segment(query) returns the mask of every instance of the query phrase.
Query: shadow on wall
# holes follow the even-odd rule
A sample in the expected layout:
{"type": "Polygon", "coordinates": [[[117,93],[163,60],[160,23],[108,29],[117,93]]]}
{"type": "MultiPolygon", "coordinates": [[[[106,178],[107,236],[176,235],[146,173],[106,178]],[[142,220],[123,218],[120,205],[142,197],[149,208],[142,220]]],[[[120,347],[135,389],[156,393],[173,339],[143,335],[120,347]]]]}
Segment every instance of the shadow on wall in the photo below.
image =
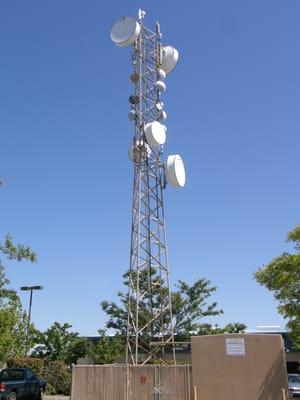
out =
{"type": "MultiPolygon", "coordinates": [[[[287,377],[282,375],[279,371],[282,371],[282,363],[284,358],[281,353],[279,353],[270,369],[266,375],[259,390],[259,395],[258,400],[262,400],[273,399],[274,393],[282,393],[283,388],[285,391],[286,399],[289,399],[289,393],[287,393],[286,389],[288,386],[287,377]]],[[[283,393],[282,395],[282,400],[284,400],[283,393]]]]}

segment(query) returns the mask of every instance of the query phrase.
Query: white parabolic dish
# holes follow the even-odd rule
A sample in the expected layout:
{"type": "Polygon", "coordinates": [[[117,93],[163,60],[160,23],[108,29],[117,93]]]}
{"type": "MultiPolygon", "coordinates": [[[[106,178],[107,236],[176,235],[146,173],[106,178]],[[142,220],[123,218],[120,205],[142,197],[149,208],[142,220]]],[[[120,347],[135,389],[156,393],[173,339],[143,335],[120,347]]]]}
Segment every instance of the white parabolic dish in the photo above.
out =
{"type": "Polygon", "coordinates": [[[170,155],[167,160],[166,167],[166,177],[167,181],[175,187],[183,187],[185,184],[186,178],[185,174],[185,170],[183,162],[180,156],[178,155],[170,155]]]}
{"type": "Polygon", "coordinates": [[[164,126],[157,121],[152,122],[145,125],[145,134],[147,142],[150,146],[157,146],[162,145],[165,143],[166,139],[166,130],[164,126]]]}
{"type": "Polygon", "coordinates": [[[120,47],[124,47],[129,45],[133,43],[137,38],[140,32],[140,25],[134,18],[130,17],[122,17],[114,24],[111,30],[111,39],[116,45],[120,47]]]}
{"type": "Polygon", "coordinates": [[[158,80],[156,83],[156,88],[161,92],[165,92],[166,90],[166,86],[165,82],[158,80]]]}
{"type": "Polygon", "coordinates": [[[178,50],[171,46],[166,46],[162,48],[162,54],[161,69],[165,71],[166,74],[170,74],[174,69],[178,63],[179,55],[178,50]]]}

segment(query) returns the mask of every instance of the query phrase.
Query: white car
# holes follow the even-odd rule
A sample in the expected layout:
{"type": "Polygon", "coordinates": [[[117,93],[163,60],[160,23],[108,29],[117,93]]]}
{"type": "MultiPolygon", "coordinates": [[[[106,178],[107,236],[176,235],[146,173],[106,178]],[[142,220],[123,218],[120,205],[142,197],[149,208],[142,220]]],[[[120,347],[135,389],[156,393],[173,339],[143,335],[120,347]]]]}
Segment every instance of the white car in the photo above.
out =
{"type": "Polygon", "coordinates": [[[289,389],[291,393],[294,397],[300,397],[300,374],[288,374],[288,381],[289,389]]]}

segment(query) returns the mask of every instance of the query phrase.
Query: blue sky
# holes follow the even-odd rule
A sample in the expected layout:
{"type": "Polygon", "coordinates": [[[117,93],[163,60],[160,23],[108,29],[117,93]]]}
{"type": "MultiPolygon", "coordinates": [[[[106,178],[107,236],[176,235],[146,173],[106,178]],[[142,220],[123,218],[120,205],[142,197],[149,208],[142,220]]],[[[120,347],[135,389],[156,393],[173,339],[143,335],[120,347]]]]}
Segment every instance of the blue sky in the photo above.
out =
{"type": "MultiPolygon", "coordinates": [[[[181,153],[186,165],[187,183],[183,191],[167,187],[165,197],[171,276],[173,285],[179,278],[192,283],[200,277],[207,277],[219,288],[213,298],[224,311],[224,315],[213,320],[220,325],[233,321],[245,322],[250,329],[260,325],[285,325],[278,313],[272,294],[257,284],[252,277],[254,271],[291,246],[285,243],[286,233],[299,223],[300,69],[300,0],[271,0],[160,1],[156,0],[107,2],[88,0],[2,0],[0,8],[0,135],[0,173],[4,182],[1,192],[1,238],[9,231],[16,240],[30,245],[38,253],[38,264],[5,264],[11,286],[18,290],[21,285],[42,284],[45,290],[34,295],[32,317],[38,328],[45,329],[55,321],[68,322],[82,335],[94,335],[106,322],[99,305],[101,300],[115,300],[117,291],[122,288],[121,277],[128,267],[131,211],[132,166],[127,154],[133,130],[127,116],[129,107],[128,98],[132,90],[129,80],[131,69],[129,48],[119,49],[111,43],[109,35],[112,24],[122,15],[135,16],[139,6],[147,11],[145,22],[151,29],[158,18],[161,24],[164,44],[176,46],[181,54],[179,66],[167,79],[167,91],[164,95],[168,132],[165,154],[181,153]]],[[[21,294],[24,306],[28,307],[28,296],[21,294]]]]}

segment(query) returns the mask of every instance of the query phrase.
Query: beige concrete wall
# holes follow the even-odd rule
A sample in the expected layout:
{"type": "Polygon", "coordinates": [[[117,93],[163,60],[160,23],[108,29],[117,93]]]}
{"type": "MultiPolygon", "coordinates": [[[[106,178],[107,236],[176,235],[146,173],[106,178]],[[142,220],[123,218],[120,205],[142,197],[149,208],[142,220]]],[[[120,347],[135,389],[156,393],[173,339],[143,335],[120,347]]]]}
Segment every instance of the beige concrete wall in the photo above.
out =
{"type": "Polygon", "coordinates": [[[126,394],[128,389],[129,399],[134,400],[151,400],[155,399],[166,400],[191,400],[190,392],[191,390],[191,370],[189,366],[163,366],[149,365],[136,367],[121,365],[97,365],[93,366],[74,366],[72,373],[72,381],[71,400],[126,400],[126,394]]]}
{"type": "Polygon", "coordinates": [[[197,400],[284,400],[282,389],[288,391],[287,375],[283,340],[280,335],[271,335],[232,334],[228,335],[220,335],[192,337],[192,369],[193,383],[197,391],[197,400]]]}
{"type": "Polygon", "coordinates": [[[136,367],[123,365],[97,365],[89,366],[85,365],[75,366],[72,373],[72,383],[71,400],[284,400],[282,389],[287,390],[287,381],[286,364],[283,340],[280,335],[271,335],[232,334],[228,335],[201,336],[192,338],[192,367],[184,365],[168,366],[149,365],[136,367]],[[195,385],[196,392],[192,391],[195,385]]]}

